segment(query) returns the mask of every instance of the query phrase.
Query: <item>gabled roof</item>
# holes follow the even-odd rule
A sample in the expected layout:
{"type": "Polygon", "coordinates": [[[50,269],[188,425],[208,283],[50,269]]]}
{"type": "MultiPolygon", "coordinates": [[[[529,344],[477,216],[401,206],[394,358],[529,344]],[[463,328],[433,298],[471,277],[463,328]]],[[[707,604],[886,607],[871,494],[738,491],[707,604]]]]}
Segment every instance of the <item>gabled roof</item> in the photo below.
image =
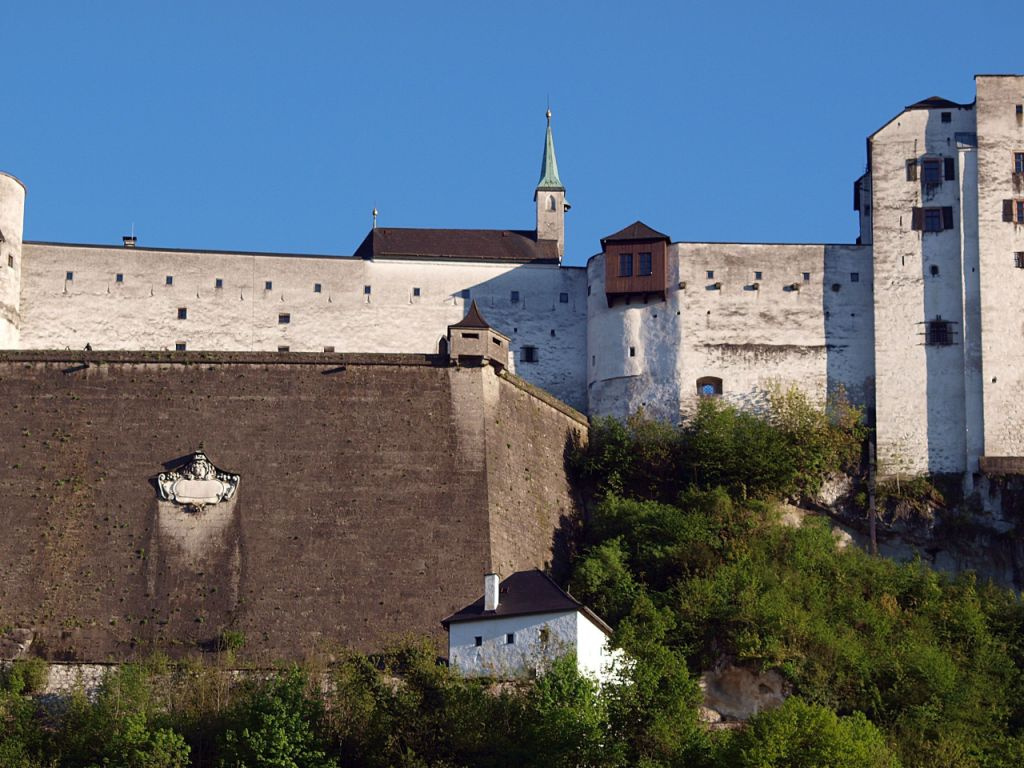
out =
{"type": "Polygon", "coordinates": [[[514,572],[499,584],[499,604],[495,611],[484,611],[484,596],[441,621],[446,630],[452,623],[544,613],[551,613],[578,610],[607,635],[613,634],[611,628],[591,610],[560,588],[548,575],[536,570],[514,572]]]}
{"type": "Polygon", "coordinates": [[[960,108],[972,106],[968,104],[960,104],[949,100],[939,96],[932,96],[905,107],[908,109],[922,109],[945,108],[960,108]]]}
{"type": "Polygon", "coordinates": [[[602,246],[610,242],[630,241],[639,240],[663,240],[670,243],[670,238],[666,235],[655,230],[638,220],[625,228],[611,235],[605,237],[601,239],[602,246]]]}
{"type": "Polygon", "coordinates": [[[481,329],[491,329],[491,327],[483,317],[478,308],[475,300],[472,300],[470,308],[464,318],[458,322],[448,327],[452,328],[481,329]]]}
{"type": "Polygon", "coordinates": [[[557,241],[551,240],[537,240],[534,231],[506,230],[439,229],[377,227],[370,231],[354,255],[364,259],[399,259],[479,261],[506,263],[558,263],[557,241]]]}

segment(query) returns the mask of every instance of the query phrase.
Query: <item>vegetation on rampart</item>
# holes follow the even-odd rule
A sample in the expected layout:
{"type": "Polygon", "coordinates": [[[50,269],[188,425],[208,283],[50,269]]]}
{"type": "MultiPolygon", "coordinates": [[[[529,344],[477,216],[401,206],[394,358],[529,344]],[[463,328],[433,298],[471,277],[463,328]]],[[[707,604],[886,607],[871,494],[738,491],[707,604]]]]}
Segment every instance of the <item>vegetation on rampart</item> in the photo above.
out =
{"type": "Polygon", "coordinates": [[[779,525],[778,500],[814,493],[828,474],[856,465],[864,435],[855,412],[839,402],[823,413],[794,393],[776,393],[767,412],[754,416],[710,399],[679,429],[644,420],[598,422],[570,462],[589,509],[572,569],[571,590],[616,626],[615,641],[629,653],[621,681],[597,691],[566,658],[537,681],[498,683],[464,680],[435,662],[431,647],[414,644],[374,657],[343,653],[330,663],[236,677],[226,671],[233,647],[226,639],[216,664],[156,658],[112,671],[93,700],[76,694],[64,707],[25,695],[40,683],[38,667],[21,663],[7,672],[0,698],[0,766],[109,766],[113,768],[401,766],[696,766],[702,768],[842,767],[847,768],[1020,766],[1024,763],[1024,612],[1015,595],[966,576],[951,580],[919,563],[899,564],[837,545],[827,520],[810,517],[799,528],[779,525]],[[724,663],[781,673],[792,692],[781,707],[758,714],[743,728],[712,730],[698,721],[700,671],[724,663]]]}

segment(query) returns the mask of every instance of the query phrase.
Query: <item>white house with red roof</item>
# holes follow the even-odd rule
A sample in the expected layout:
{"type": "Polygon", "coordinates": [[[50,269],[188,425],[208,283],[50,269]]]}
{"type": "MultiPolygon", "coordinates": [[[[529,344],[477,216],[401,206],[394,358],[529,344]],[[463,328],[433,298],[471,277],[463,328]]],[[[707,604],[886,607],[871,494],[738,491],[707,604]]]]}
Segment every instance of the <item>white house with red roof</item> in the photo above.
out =
{"type": "Polygon", "coordinates": [[[610,647],[611,628],[591,610],[558,586],[549,576],[538,570],[516,572],[500,582],[497,574],[486,574],[484,596],[441,621],[449,635],[449,665],[464,675],[505,679],[531,677],[544,672],[554,660],[571,652],[575,653],[579,672],[601,683],[614,679],[614,663],[621,658],[621,651],[610,647]]]}

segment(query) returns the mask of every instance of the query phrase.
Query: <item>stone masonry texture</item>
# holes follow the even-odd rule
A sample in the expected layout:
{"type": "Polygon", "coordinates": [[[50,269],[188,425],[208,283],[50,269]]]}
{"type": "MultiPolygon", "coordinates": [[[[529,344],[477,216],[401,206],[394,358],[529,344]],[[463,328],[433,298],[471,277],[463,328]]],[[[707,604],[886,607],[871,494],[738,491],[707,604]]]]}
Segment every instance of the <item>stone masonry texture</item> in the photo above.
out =
{"type": "Polygon", "coordinates": [[[0,356],[0,625],[32,628],[36,648],[52,659],[88,661],[121,660],[157,650],[180,655],[213,648],[225,629],[245,634],[244,656],[254,661],[293,658],[341,646],[372,651],[412,633],[443,640],[439,619],[479,596],[485,571],[558,566],[560,531],[570,529],[576,509],[563,468],[566,442],[586,433],[585,421],[570,408],[489,366],[460,368],[434,356],[264,354],[13,352],[0,356]],[[241,476],[235,497],[196,513],[159,499],[154,478],[201,445],[216,467],[241,476]]]}

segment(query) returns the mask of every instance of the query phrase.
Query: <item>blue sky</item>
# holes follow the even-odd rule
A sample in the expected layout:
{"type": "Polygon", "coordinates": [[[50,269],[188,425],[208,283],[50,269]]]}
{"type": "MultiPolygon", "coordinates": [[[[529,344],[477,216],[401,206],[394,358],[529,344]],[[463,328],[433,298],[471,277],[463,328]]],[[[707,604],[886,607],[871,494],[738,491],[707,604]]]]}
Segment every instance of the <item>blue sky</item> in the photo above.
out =
{"type": "Polygon", "coordinates": [[[64,2],[35,1],[6,7],[0,165],[28,186],[25,239],[118,244],[133,224],[142,246],[351,254],[365,235],[376,204],[382,226],[533,228],[532,190],[538,178],[547,99],[552,103],[559,167],[573,208],[567,217],[567,263],[581,264],[599,248],[598,239],[639,218],[678,241],[851,242],[857,237],[851,183],[865,168],[865,137],[908,104],[934,94],[969,103],[974,97],[973,74],[1023,72],[1017,4],[947,2],[603,3],[64,2]]]}

